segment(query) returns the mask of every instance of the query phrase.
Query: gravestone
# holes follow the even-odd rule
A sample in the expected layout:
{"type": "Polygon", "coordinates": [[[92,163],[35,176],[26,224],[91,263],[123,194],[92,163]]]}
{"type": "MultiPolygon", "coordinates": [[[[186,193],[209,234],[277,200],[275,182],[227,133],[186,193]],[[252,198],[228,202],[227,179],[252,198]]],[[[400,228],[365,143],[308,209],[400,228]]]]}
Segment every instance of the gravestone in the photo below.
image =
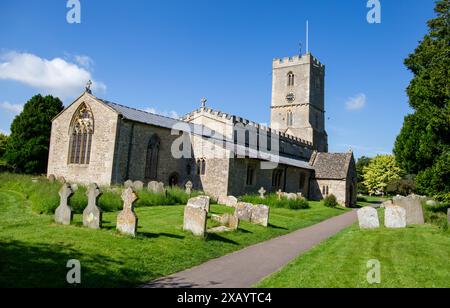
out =
{"type": "Polygon", "coordinates": [[[189,204],[185,207],[184,214],[183,230],[192,232],[195,236],[199,236],[203,237],[206,235],[207,219],[207,212],[203,206],[198,206],[194,204],[189,204]]]}
{"type": "Polygon", "coordinates": [[[278,190],[276,194],[277,194],[278,198],[279,201],[280,199],[281,201],[282,197],[284,197],[284,193],[280,190],[282,189],[278,190]]]}
{"type": "Polygon", "coordinates": [[[239,220],[242,220],[250,222],[252,217],[253,207],[254,207],[253,204],[241,202],[240,202],[238,203],[237,203],[235,211],[235,216],[237,216],[239,220]]]}
{"type": "Polygon", "coordinates": [[[433,207],[437,205],[437,202],[435,200],[431,199],[429,200],[427,200],[426,203],[427,206],[433,207]]]}
{"type": "Polygon", "coordinates": [[[237,205],[238,201],[238,200],[236,197],[232,196],[222,196],[218,198],[218,204],[223,205],[230,207],[234,207],[237,205]]]}
{"type": "Polygon", "coordinates": [[[289,200],[297,200],[298,196],[297,194],[293,193],[288,193],[283,195],[289,200]]]}
{"type": "Polygon", "coordinates": [[[393,202],[395,206],[399,206],[405,209],[406,213],[406,225],[422,225],[425,223],[423,209],[421,204],[422,200],[421,196],[411,195],[407,197],[396,197],[393,202]]]}
{"type": "Polygon", "coordinates": [[[48,181],[51,183],[54,183],[56,180],[56,178],[54,174],[50,174],[48,177],[48,181]]]}
{"type": "Polygon", "coordinates": [[[201,207],[202,208],[208,213],[210,212],[210,198],[207,196],[197,196],[199,197],[192,198],[188,200],[187,206],[197,207],[201,207]]]}
{"type": "Polygon", "coordinates": [[[95,183],[90,185],[87,192],[88,200],[88,204],[83,213],[83,226],[93,229],[101,229],[102,225],[102,211],[97,205],[97,201],[101,193],[99,187],[95,183]]]}
{"type": "Polygon", "coordinates": [[[165,192],[164,183],[155,181],[150,181],[152,182],[149,182],[147,187],[150,192],[157,194],[165,194],[165,192]]]}
{"type": "Polygon", "coordinates": [[[268,227],[269,221],[269,217],[270,209],[268,206],[264,205],[257,205],[252,208],[251,223],[259,225],[266,227],[268,227]]]}
{"type": "Polygon", "coordinates": [[[65,184],[66,183],[66,179],[62,176],[60,176],[59,178],[58,176],[58,180],[61,184],[65,184]]]}
{"type": "Polygon", "coordinates": [[[192,192],[193,184],[191,181],[187,181],[185,185],[185,190],[186,194],[188,194],[190,196],[192,192]]]}
{"type": "Polygon", "coordinates": [[[135,191],[139,191],[143,190],[144,186],[144,183],[141,181],[135,181],[132,186],[135,191]]]}
{"type": "Polygon", "coordinates": [[[297,194],[298,199],[304,199],[303,195],[304,194],[300,192],[298,193],[297,194]]]}
{"type": "Polygon", "coordinates": [[[386,208],[390,206],[393,206],[394,205],[392,200],[388,200],[384,202],[383,202],[380,207],[382,208],[386,208]]]}
{"type": "Polygon", "coordinates": [[[69,204],[69,200],[70,198],[73,194],[73,190],[72,190],[70,185],[66,183],[65,184],[64,183],[59,191],[60,200],[60,204],[58,208],[56,209],[55,214],[55,222],[61,224],[66,225],[70,225],[73,219],[73,210],[69,204]]]}
{"type": "Polygon", "coordinates": [[[129,180],[128,179],[125,183],[124,181],[124,187],[125,189],[130,188],[133,186],[133,181],[129,180]]]}
{"type": "Polygon", "coordinates": [[[379,228],[380,226],[379,220],[378,213],[376,209],[371,207],[363,207],[357,211],[357,213],[359,224],[360,229],[372,229],[379,228]]]}
{"type": "Polygon", "coordinates": [[[266,191],[264,188],[265,187],[261,187],[259,191],[257,192],[261,195],[260,196],[261,199],[265,199],[265,195],[266,191]]]}
{"type": "Polygon", "coordinates": [[[119,214],[117,220],[117,230],[121,233],[135,237],[137,233],[138,218],[134,211],[134,203],[138,198],[131,186],[123,191],[122,195],[123,205],[123,210],[119,214]]]}
{"type": "Polygon", "coordinates": [[[227,226],[225,227],[229,228],[229,231],[233,231],[238,229],[239,224],[239,220],[237,216],[232,214],[227,214],[229,213],[222,215],[212,215],[211,219],[217,222],[222,226],[227,226]]]}
{"type": "Polygon", "coordinates": [[[406,226],[406,211],[404,208],[397,206],[390,206],[385,209],[385,227],[388,228],[405,228],[406,226]]]}

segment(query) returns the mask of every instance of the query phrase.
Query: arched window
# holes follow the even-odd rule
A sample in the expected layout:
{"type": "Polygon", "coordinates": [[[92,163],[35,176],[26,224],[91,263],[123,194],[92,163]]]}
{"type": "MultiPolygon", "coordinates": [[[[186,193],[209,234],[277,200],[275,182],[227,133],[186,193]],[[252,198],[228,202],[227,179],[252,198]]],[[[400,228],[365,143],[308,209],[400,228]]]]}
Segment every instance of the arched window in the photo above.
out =
{"type": "Polygon", "coordinates": [[[159,154],[160,142],[160,138],[156,134],[151,137],[148,145],[147,152],[145,171],[145,178],[147,179],[156,180],[157,178],[157,173],[159,154]]]}
{"type": "Polygon", "coordinates": [[[290,111],[288,111],[287,116],[287,126],[293,126],[293,113],[290,111]]]}
{"type": "Polygon", "coordinates": [[[277,188],[281,188],[283,174],[283,170],[281,170],[277,169],[273,171],[272,178],[272,187],[277,188]]]}
{"type": "Polygon", "coordinates": [[[71,136],[69,154],[69,163],[71,164],[88,165],[90,162],[92,142],[92,137],[94,133],[94,120],[92,112],[88,106],[83,103],[78,109],[74,115],[71,126],[71,136]]]}
{"type": "Polygon", "coordinates": [[[289,72],[287,76],[288,76],[288,86],[294,86],[295,84],[295,76],[293,72],[289,72]]]}
{"type": "Polygon", "coordinates": [[[197,175],[205,175],[206,173],[206,159],[202,158],[197,160],[197,175]]]}

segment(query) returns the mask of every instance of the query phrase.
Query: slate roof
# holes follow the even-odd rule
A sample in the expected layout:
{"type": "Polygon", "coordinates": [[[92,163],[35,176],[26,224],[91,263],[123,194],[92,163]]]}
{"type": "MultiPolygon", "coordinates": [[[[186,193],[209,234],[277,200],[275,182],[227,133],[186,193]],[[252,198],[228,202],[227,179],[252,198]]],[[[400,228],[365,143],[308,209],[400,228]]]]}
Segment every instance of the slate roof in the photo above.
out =
{"type": "Polygon", "coordinates": [[[335,180],[347,178],[348,171],[353,154],[351,152],[345,153],[328,153],[318,152],[320,153],[315,153],[311,159],[311,163],[315,171],[315,177],[318,179],[335,179],[335,180]]]}

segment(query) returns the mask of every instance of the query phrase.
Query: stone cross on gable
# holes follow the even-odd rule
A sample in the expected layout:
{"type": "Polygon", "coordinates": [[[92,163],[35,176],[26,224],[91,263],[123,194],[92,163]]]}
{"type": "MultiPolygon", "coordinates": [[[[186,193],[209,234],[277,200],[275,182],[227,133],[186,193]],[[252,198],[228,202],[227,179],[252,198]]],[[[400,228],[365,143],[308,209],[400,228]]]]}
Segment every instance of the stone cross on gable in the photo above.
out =
{"type": "Polygon", "coordinates": [[[74,192],[69,183],[64,183],[59,191],[60,200],[60,204],[58,208],[56,209],[55,214],[55,222],[61,224],[66,225],[70,225],[73,219],[73,211],[71,207],[69,205],[69,199],[73,194],[74,192]]]}
{"type": "Polygon", "coordinates": [[[261,199],[265,199],[265,195],[266,191],[264,188],[265,187],[261,187],[259,191],[257,192],[261,195],[260,196],[261,199]]]}
{"type": "Polygon", "coordinates": [[[89,80],[86,85],[86,92],[91,94],[92,92],[91,90],[92,82],[93,81],[89,80]]]}
{"type": "Polygon", "coordinates": [[[207,100],[206,98],[202,98],[201,102],[202,104],[202,109],[205,109],[206,108],[206,104],[207,100]]]}
{"type": "Polygon", "coordinates": [[[137,233],[138,219],[134,211],[134,203],[138,198],[138,197],[131,187],[129,187],[123,191],[122,195],[123,205],[123,210],[119,214],[117,220],[117,225],[116,227],[119,232],[135,237],[137,233]]]}
{"type": "Polygon", "coordinates": [[[102,225],[102,211],[97,205],[97,199],[102,194],[97,184],[91,184],[87,192],[88,200],[88,205],[85,209],[83,213],[83,225],[89,228],[96,229],[100,229],[102,225]]]}

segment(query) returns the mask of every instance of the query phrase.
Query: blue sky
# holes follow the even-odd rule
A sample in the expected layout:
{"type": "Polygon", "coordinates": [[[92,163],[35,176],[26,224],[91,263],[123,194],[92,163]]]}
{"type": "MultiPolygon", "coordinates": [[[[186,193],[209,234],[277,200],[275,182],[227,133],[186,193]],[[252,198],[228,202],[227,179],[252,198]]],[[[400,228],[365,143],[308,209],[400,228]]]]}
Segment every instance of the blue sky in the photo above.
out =
{"type": "Polygon", "coordinates": [[[405,116],[409,111],[405,90],[412,76],[404,67],[403,61],[427,32],[426,21],[433,17],[434,0],[382,0],[382,24],[369,24],[366,19],[367,11],[367,0],[298,0],[294,1],[274,0],[205,0],[163,1],[135,0],[131,1],[81,0],[81,24],[69,24],[66,20],[66,0],[1,0],[0,5],[0,131],[9,132],[10,123],[21,107],[35,93],[59,95],[67,105],[82,92],[86,79],[94,79],[94,95],[133,107],[149,110],[171,116],[184,114],[200,106],[200,98],[208,97],[208,106],[263,123],[268,123],[270,114],[272,58],[298,55],[300,41],[305,45],[305,21],[310,20],[310,50],[326,67],[326,105],[330,152],[346,151],[351,147],[357,156],[390,153],[405,116]]]}

